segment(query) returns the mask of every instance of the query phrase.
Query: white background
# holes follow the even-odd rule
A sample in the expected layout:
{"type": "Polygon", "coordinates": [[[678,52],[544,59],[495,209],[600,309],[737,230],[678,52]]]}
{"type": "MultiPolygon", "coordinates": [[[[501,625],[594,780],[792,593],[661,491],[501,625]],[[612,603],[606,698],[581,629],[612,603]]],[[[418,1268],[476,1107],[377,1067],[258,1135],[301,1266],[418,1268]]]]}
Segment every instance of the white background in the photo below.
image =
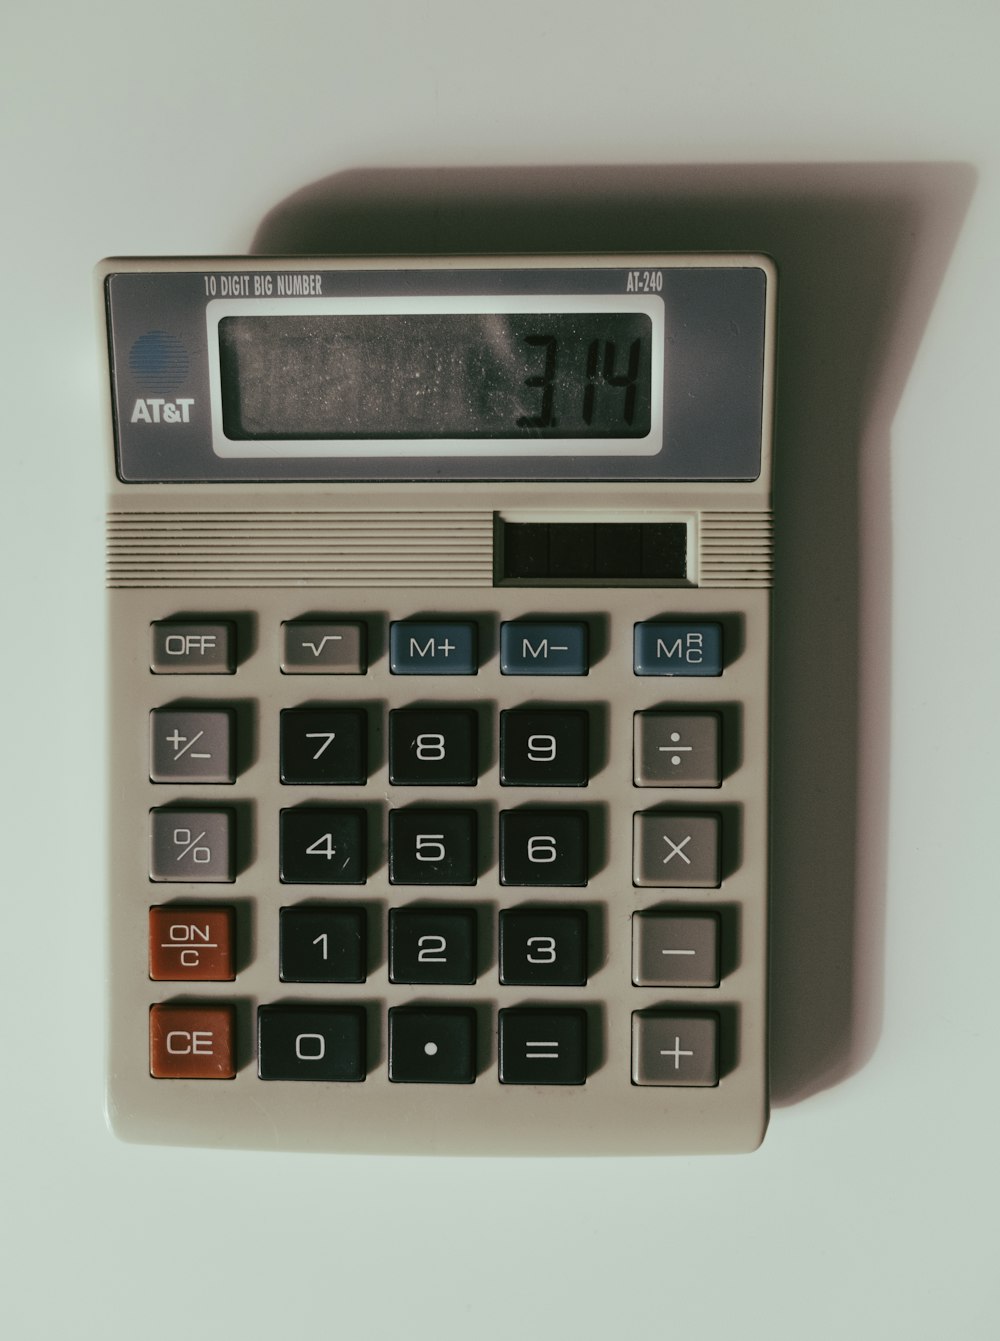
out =
{"type": "Polygon", "coordinates": [[[3,829],[0,1236],[0,1329],[7,1338],[408,1337],[995,1338],[1000,1332],[997,1274],[997,788],[998,242],[1000,235],[1000,11],[993,0],[679,3],[412,0],[147,5],[97,0],[92,5],[7,5],[1,22],[4,278],[2,292],[3,829]],[[328,249],[750,247],[774,253],[783,279],[778,504],[774,1021],[775,1114],[763,1149],[750,1157],[566,1161],[364,1159],[129,1147],[110,1137],[102,1119],[103,825],[102,517],[107,443],[102,439],[91,268],[103,255],[245,253],[268,212],[317,182],[309,196],[270,215],[263,243],[328,249]]]}

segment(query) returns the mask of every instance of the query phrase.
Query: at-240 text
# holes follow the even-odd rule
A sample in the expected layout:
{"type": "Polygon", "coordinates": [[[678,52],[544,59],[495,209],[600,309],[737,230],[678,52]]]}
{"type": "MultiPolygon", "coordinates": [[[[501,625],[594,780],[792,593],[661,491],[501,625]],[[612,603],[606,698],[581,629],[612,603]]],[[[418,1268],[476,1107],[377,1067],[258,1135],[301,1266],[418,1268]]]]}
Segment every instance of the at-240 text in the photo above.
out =
{"type": "Polygon", "coordinates": [[[663,286],[663,272],[659,270],[631,270],[627,274],[626,292],[645,293],[661,293],[663,286]]]}

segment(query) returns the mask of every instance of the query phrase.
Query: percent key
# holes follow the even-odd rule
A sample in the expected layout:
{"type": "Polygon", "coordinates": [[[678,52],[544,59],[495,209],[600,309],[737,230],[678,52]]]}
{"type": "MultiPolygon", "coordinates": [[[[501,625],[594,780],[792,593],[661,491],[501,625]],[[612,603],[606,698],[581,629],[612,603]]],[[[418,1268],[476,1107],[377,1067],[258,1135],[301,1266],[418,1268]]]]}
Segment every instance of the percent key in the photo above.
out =
{"type": "Polygon", "coordinates": [[[170,809],[158,809],[150,811],[150,879],[157,882],[166,881],[191,883],[216,882],[231,882],[233,878],[234,825],[232,812],[228,810],[202,811],[185,811],[170,809]]]}

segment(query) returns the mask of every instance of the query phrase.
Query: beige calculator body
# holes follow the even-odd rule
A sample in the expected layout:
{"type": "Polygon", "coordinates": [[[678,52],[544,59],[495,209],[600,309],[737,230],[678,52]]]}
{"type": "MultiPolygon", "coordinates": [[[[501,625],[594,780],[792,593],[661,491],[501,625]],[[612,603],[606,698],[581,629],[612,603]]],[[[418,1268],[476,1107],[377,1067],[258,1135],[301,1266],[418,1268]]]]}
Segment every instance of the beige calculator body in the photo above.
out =
{"type": "Polygon", "coordinates": [[[647,1154],[752,1150],[767,1126],[768,731],[775,271],[761,256],[108,260],[99,271],[109,361],[110,871],[108,1110],[113,1129],[128,1140],[216,1146],[392,1153],[647,1154]]]}

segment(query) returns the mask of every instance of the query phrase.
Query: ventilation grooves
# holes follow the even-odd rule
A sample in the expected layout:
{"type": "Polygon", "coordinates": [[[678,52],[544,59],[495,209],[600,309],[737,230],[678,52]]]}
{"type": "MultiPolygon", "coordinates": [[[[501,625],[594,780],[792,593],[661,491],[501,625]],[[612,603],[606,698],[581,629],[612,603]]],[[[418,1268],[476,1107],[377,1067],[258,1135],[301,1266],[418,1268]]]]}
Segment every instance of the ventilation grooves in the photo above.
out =
{"type": "Polygon", "coordinates": [[[418,514],[374,511],[304,512],[279,511],[158,513],[154,512],[111,513],[108,517],[108,586],[116,588],[201,587],[297,587],[420,586],[490,587],[493,579],[493,519],[491,511],[425,511],[418,514]]]}
{"type": "Polygon", "coordinates": [[[704,512],[701,517],[700,532],[700,572],[699,585],[703,587],[748,588],[769,588],[772,584],[772,513],[768,511],[754,512],[704,512]]]}

